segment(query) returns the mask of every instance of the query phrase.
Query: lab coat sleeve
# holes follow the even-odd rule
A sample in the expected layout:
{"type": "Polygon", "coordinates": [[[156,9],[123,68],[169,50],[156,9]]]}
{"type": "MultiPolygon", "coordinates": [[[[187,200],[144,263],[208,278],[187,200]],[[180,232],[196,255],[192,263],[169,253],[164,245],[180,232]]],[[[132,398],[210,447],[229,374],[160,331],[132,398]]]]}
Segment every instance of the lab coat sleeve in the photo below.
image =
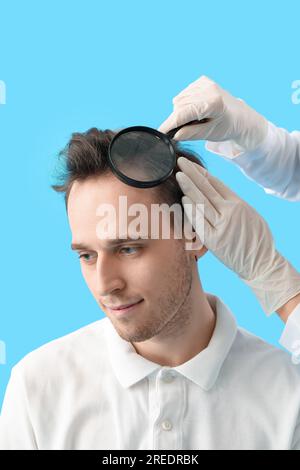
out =
{"type": "Polygon", "coordinates": [[[293,437],[292,445],[291,446],[291,450],[300,450],[300,412],[299,414],[298,421],[296,425],[293,437]]]}
{"type": "Polygon", "coordinates": [[[5,394],[0,417],[0,450],[33,450],[37,449],[37,446],[29,411],[28,398],[22,376],[16,365],[12,370],[11,375],[5,394]]]}
{"type": "Polygon", "coordinates": [[[285,327],[279,340],[279,343],[289,351],[294,356],[295,360],[300,361],[300,304],[293,310],[287,320],[285,327]]]}
{"type": "Polygon", "coordinates": [[[285,199],[292,201],[300,201],[300,131],[294,131],[290,133],[284,129],[276,127],[273,123],[269,122],[267,135],[263,142],[254,150],[250,152],[238,153],[232,141],[220,142],[206,142],[206,149],[219,155],[237,165],[248,178],[256,182],[263,187],[266,193],[285,199]]]}

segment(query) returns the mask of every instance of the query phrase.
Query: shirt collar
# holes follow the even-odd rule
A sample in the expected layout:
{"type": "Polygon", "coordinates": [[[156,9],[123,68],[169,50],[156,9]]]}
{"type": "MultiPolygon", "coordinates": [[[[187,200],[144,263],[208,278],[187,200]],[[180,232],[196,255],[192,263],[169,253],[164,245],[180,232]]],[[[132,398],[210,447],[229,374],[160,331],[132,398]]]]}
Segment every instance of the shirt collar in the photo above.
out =
{"type": "MultiPolygon", "coordinates": [[[[176,367],[168,368],[181,374],[198,385],[205,390],[209,390],[214,384],[218,376],[222,366],[231,348],[237,332],[237,324],[234,316],[224,303],[216,296],[206,293],[207,298],[216,315],[216,322],[212,337],[207,347],[188,361],[176,367]]],[[[157,369],[164,368],[159,364],[155,363],[138,354],[132,344],[120,337],[109,318],[105,319],[105,333],[112,367],[116,377],[120,383],[124,388],[128,388],[152,373],[157,369]]]]}

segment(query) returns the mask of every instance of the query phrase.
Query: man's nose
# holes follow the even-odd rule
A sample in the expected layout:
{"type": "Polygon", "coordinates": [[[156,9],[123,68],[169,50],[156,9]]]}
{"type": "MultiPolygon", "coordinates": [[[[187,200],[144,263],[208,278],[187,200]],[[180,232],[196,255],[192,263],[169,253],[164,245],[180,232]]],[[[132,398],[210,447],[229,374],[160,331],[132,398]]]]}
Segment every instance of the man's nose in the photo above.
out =
{"type": "Polygon", "coordinates": [[[122,276],[120,269],[119,263],[111,256],[105,253],[100,253],[102,254],[98,254],[97,260],[96,271],[96,288],[98,296],[103,297],[110,294],[116,290],[121,290],[125,287],[125,282],[122,276]]]}

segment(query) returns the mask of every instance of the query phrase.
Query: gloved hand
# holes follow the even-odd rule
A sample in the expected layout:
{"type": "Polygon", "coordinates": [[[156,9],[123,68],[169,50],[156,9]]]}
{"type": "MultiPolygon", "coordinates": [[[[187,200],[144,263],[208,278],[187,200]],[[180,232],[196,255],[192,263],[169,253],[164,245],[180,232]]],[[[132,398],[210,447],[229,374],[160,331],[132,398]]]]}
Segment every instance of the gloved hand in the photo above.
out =
{"type": "Polygon", "coordinates": [[[267,134],[268,126],[268,121],[243,101],[232,96],[207,77],[203,76],[193,82],[176,96],[173,100],[174,109],[170,116],[162,123],[158,130],[165,133],[172,129],[190,121],[208,118],[209,122],[197,125],[186,126],[175,134],[174,139],[182,141],[187,140],[206,140],[216,142],[233,141],[236,152],[249,151],[255,149],[263,141],[267,134]]]}
{"type": "Polygon", "coordinates": [[[197,233],[202,243],[224,264],[232,270],[251,288],[267,315],[275,311],[300,292],[300,275],[286,259],[276,250],[271,232],[266,222],[255,210],[221,182],[210,174],[198,164],[192,162],[181,156],[177,162],[179,167],[182,171],[176,172],[176,178],[185,196],[182,197],[182,204],[192,204],[193,214],[185,209],[186,216],[196,231],[197,225],[195,217],[204,217],[204,224],[198,223],[198,227],[203,227],[203,234],[197,233]],[[200,208],[204,203],[204,213],[200,208]]]}

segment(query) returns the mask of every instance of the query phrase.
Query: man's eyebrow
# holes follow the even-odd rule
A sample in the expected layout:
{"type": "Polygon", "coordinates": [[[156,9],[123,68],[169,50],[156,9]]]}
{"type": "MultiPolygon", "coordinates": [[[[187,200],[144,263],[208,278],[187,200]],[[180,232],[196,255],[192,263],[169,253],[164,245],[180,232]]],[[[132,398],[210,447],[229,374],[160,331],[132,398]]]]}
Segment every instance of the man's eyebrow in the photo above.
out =
{"type": "MultiPolygon", "coordinates": [[[[145,238],[139,237],[137,238],[127,238],[119,239],[107,240],[107,245],[110,246],[117,246],[121,245],[125,243],[130,243],[137,242],[143,240],[144,242],[145,238]]],[[[71,245],[71,249],[74,250],[78,250],[83,249],[92,251],[93,250],[86,245],[81,243],[72,243],[71,245]]]]}

